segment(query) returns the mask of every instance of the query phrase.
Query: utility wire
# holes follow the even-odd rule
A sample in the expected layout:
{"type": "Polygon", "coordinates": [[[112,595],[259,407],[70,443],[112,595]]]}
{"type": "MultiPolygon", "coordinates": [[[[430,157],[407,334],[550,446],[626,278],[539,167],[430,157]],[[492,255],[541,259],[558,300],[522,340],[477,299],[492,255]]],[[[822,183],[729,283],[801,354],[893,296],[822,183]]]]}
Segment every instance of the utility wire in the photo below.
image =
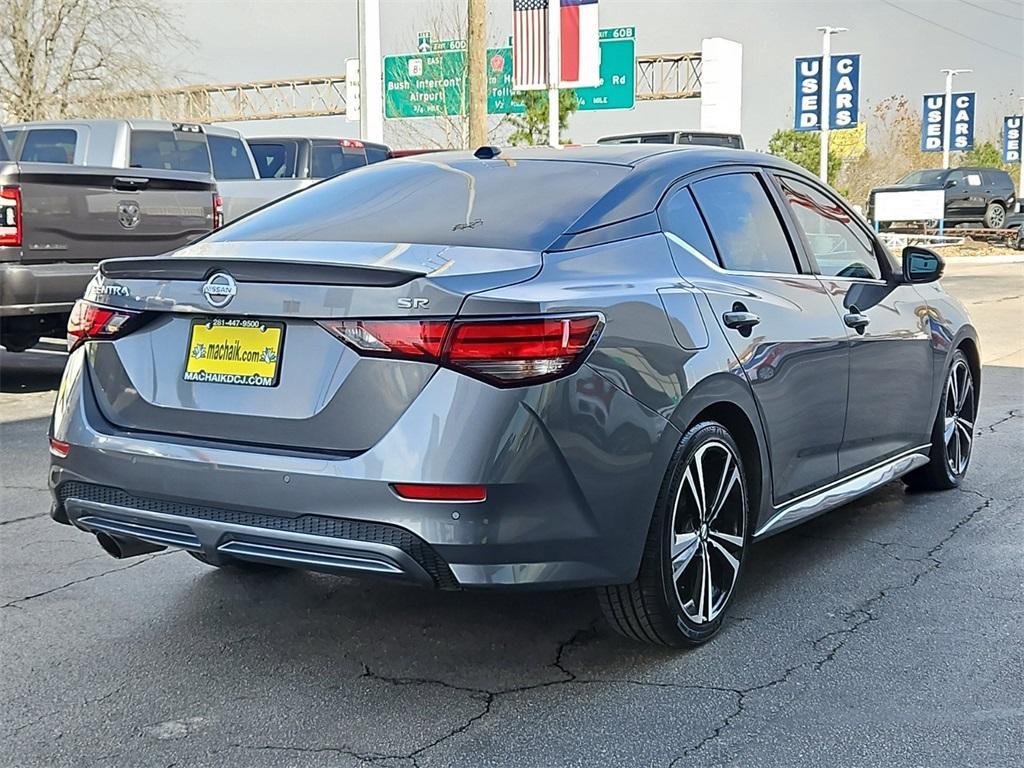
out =
{"type": "Polygon", "coordinates": [[[969,0],[960,0],[958,1],[966,5],[985,12],[1005,18],[1020,22],[1024,21],[1024,17],[1014,15],[989,8],[969,0]]]}
{"type": "Polygon", "coordinates": [[[922,16],[914,12],[900,6],[890,0],[881,0],[882,3],[902,12],[950,33],[954,34],[986,47],[991,50],[1000,52],[1018,59],[1024,60],[1024,55],[1017,52],[1001,48],[993,45],[989,42],[973,37],[953,28],[948,27],[925,16],[922,16]]]}

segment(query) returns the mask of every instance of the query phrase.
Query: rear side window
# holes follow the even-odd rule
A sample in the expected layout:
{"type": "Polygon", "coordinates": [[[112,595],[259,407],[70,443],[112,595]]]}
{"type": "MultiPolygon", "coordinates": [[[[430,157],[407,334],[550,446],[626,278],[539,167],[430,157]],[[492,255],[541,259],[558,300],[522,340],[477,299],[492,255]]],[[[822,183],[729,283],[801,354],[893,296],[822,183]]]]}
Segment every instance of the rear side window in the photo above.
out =
{"type": "Polygon", "coordinates": [[[664,231],[672,235],[683,243],[687,249],[692,249],[709,261],[715,263],[718,259],[706,227],[689,189],[683,188],[671,195],[659,209],[658,214],[664,231]]]}
{"type": "Polygon", "coordinates": [[[244,179],[256,179],[245,143],[241,138],[228,136],[208,135],[209,146],[212,159],[214,178],[221,180],[244,179]]]}
{"type": "Polygon", "coordinates": [[[749,172],[712,177],[692,184],[694,196],[708,226],[723,266],[731,270],[757,272],[798,273],[793,251],[777,214],[760,179],[749,172]]]}
{"type": "Polygon", "coordinates": [[[254,157],[261,178],[294,178],[296,174],[296,168],[297,146],[296,142],[258,142],[250,141],[249,145],[254,157]]]}
{"type": "Polygon", "coordinates": [[[1013,183],[1011,177],[1004,171],[993,169],[984,171],[987,183],[992,186],[998,187],[1013,188],[1013,183]]]}
{"type": "Polygon", "coordinates": [[[130,167],[210,173],[210,159],[205,136],[201,133],[166,130],[133,130],[131,134],[130,147],[130,167]]]}
{"type": "Polygon", "coordinates": [[[0,138],[0,161],[10,161],[10,155],[7,148],[7,142],[6,138],[0,138]]]}
{"type": "Polygon", "coordinates": [[[784,195],[823,275],[856,278],[877,279],[881,277],[881,270],[871,240],[865,231],[859,227],[847,210],[809,185],[788,177],[778,177],[784,195]]]}
{"type": "Polygon", "coordinates": [[[376,145],[366,145],[365,150],[367,163],[370,164],[382,161],[388,159],[388,151],[387,147],[376,145]]]}
{"type": "Polygon", "coordinates": [[[25,162],[38,162],[68,164],[73,164],[78,132],[73,129],[30,129],[27,133],[21,152],[20,159],[25,162]]]}
{"type": "Polygon", "coordinates": [[[611,164],[540,160],[480,160],[470,157],[447,160],[395,160],[376,164],[311,187],[300,195],[284,199],[209,236],[208,241],[255,240],[333,241],[416,243],[530,250],[543,250],[628,174],[630,168],[611,164]]]}
{"type": "Polygon", "coordinates": [[[312,178],[328,178],[353,169],[366,165],[367,161],[364,151],[353,148],[343,148],[340,144],[316,143],[312,149],[311,174],[312,178]]]}
{"type": "Polygon", "coordinates": [[[640,143],[645,144],[669,144],[673,143],[673,139],[672,134],[659,134],[645,135],[640,138],[640,143]]]}

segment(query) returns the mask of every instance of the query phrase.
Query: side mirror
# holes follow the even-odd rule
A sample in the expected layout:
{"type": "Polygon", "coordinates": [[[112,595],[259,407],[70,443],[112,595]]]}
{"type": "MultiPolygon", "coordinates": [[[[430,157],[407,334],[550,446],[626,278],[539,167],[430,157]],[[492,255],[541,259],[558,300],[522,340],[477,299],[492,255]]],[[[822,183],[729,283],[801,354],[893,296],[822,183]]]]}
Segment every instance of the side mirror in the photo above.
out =
{"type": "Polygon", "coordinates": [[[944,262],[941,256],[929,249],[916,246],[906,246],[902,253],[902,267],[904,279],[910,283],[927,283],[937,281],[944,272],[944,262]]]}
{"type": "Polygon", "coordinates": [[[957,186],[957,181],[954,179],[950,179],[945,182],[945,188],[948,189],[952,188],[957,186]]]}

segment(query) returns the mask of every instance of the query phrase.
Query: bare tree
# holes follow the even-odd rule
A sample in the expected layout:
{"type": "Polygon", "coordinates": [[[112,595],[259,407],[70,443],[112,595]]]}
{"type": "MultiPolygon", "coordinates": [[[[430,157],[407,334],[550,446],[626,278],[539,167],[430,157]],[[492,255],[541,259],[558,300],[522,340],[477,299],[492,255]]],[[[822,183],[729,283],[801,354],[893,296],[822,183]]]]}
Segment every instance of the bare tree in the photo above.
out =
{"type": "Polygon", "coordinates": [[[158,52],[187,44],[162,0],[4,0],[3,22],[0,26],[0,115],[11,121],[65,117],[75,100],[96,93],[152,87],[167,79],[166,65],[158,60],[158,52]]]}

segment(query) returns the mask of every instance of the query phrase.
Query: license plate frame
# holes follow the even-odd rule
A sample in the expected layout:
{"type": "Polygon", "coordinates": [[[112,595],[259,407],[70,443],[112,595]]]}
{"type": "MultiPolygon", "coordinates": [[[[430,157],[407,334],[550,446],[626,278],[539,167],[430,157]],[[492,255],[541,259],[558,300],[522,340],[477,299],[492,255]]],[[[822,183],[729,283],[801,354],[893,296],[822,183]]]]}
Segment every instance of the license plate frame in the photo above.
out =
{"type": "Polygon", "coordinates": [[[201,317],[192,320],[189,329],[182,377],[184,381],[195,384],[223,384],[261,388],[275,388],[280,381],[286,326],[284,322],[244,317],[201,317]],[[261,343],[264,350],[257,349],[261,343]],[[255,354],[259,358],[250,360],[255,354]]]}

